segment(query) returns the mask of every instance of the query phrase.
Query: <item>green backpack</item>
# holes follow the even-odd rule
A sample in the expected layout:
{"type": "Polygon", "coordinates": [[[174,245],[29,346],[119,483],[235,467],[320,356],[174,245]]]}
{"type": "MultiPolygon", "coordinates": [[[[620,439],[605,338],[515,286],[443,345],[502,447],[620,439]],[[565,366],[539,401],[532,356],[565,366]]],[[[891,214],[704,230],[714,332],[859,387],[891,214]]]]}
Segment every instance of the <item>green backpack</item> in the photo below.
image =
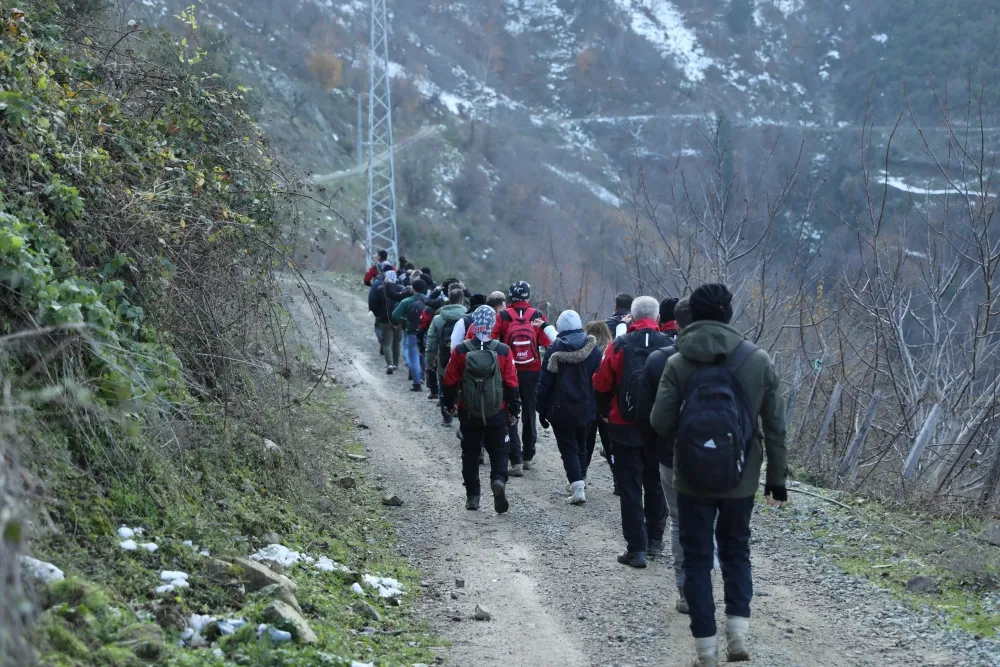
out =
{"type": "MultiPolygon", "coordinates": [[[[503,402],[503,382],[497,350],[499,346],[499,341],[492,341],[479,349],[471,349],[466,356],[466,364],[462,387],[463,403],[471,415],[482,419],[484,425],[501,410],[503,402]]],[[[476,341],[466,341],[467,346],[476,341]]]]}

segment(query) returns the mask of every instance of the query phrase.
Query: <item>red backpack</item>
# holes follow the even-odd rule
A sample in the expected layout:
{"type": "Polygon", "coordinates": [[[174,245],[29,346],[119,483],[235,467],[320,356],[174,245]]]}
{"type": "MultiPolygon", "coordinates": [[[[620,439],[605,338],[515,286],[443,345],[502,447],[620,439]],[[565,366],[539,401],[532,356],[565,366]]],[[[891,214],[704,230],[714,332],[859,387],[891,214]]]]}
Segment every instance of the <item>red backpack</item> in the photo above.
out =
{"type": "Polygon", "coordinates": [[[538,316],[538,312],[533,308],[527,308],[520,315],[514,308],[509,308],[502,312],[510,323],[507,328],[502,342],[510,348],[515,366],[520,366],[530,364],[536,360],[538,347],[536,329],[530,322],[538,316]]]}

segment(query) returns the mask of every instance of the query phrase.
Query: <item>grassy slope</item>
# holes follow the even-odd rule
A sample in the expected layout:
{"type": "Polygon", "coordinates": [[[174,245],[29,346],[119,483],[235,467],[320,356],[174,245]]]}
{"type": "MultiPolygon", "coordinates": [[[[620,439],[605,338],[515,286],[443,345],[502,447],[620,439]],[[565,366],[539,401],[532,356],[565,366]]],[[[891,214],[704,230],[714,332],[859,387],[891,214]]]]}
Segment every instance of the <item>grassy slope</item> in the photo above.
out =
{"type": "MultiPolygon", "coordinates": [[[[375,488],[363,480],[363,465],[345,456],[358,447],[351,437],[352,419],[341,392],[308,369],[307,354],[290,345],[289,325],[273,275],[274,265],[288,255],[281,239],[293,203],[278,195],[283,176],[248,114],[244,91],[231,80],[223,45],[187,14],[184,41],[157,31],[102,27],[103,16],[80,16],[51,0],[29,0],[19,6],[0,0],[0,306],[0,379],[5,388],[2,438],[20,446],[42,510],[33,525],[0,511],[0,535],[37,556],[62,568],[69,578],[37,591],[40,615],[33,640],[45,665],[218,664],[290,665],[349,664],[352,658],[388,666],[428,662],[431,639],[411,618],[415,575],[398,555],[375,488]],[[219,643],[221,651],[184,649],[176,642],[192,613],[244,618],[256,627],[267,600],[244,593],[232,570],[182,544],[188,539],[217,556],[246,556],[263,545],[270,530],[288,546],[344,563],[359,574],[327,574],[296,566],[286,573],[299,583],[298,599],[320,640],[313,646],[260,644],[250,627],[219,643]],[[408,590],[401,607],[378,606],[383,620],[372,623],[346,609],[356,600],[349,584],[366,572],[401,579],[408,590]],[[123,551],[116,531],[119,524],[142,527],[157,551],[123,551]],[[190,588],[157,595],[160,570],[180,570],[190,574],[190,588]],[[280,444],[280,456],[266,455],[265,436],[280,444]],[[346,475],[358,479],[354,489],[335,482],[346,475]],[[357,633],[370,624],[380,633],[357,633]]],[[[0,620],[21,613],[16,600],[3,599],[0,620]]],[[[13,564],[0,561],[0,576],[7,576],[13,564]]]]}

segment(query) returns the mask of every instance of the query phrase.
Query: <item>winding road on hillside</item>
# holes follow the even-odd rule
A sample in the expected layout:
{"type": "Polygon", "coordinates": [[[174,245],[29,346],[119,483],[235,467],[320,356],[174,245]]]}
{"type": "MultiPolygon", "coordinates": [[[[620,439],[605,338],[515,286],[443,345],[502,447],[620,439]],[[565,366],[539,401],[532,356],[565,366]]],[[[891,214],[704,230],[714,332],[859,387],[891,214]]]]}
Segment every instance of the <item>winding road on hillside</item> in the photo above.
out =
{"type": "MultiPolygon", "coordinates": [[[[551,434],[542,430],[536,469],[509,483],[510,514],[498,517],[492,510],[466,512],[455,429],[441,427],[439,414],[425,394],[411,395],[404,372],[386,377],[376,349],[364,289],[323,273],[310,275],[328,317],[333,355],[331,365],[364,427],[358,431],[380,485],[404,499],[405,506],[391,511],[401,550],[423,574],[425,594],[417,609],[433,630],[453,644],[440,652],[444,663],[458,667],[687,667],[693,655],[687,617],[673,611],[676,595],[669,559],[662,559],[643,571],[627,569],[614,561],[623,547],[617,498],[612,495],[609,469],[602,461],[594,463],[586,506],[568,507],[561,463],[551,434]],[[477,603],[493,612],[490,623],[471,620],[477,603]]],[[[944,647],[929,618],[909,611],[883,591],[843,575],[836,566],[810,548],[810,540],[787,529],[782,511],[759,507],[755,510],[753,547],[756,594],[752,622],[752,665],[775,667],[831,667],[889,665],[984,665],[944,647]]],[[[289,294],[289,307],[307,336],[319,336],[300,295],[289,294]]],[[[796,494],[794,500],[801,510],[810,499],[796,494]]]]}

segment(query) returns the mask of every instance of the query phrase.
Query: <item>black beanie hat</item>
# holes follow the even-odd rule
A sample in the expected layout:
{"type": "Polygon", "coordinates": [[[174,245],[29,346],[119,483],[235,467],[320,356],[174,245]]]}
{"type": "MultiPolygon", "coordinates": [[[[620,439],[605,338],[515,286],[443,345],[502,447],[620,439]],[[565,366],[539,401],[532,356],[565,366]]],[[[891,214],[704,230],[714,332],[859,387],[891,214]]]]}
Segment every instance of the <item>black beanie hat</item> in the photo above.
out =
{"type": "Polygon", "coordinates": [[[675,320],[675,307],[679,300],[676,298],[667,298],[660,303],[659,318],[660,323],[664,324],[675,320]]]}
{"type": "Polygon", "coordinates": [[[728,324],[733,316],[732,295],[725,285],[714,283],[699,286],[691,295],[689,300],[693,321],[710,320],[728,324]]]}
{"type": "Polygon", "coordinates": [[[487,305],[488,296],[481,294],[474,294],[469,300],[469,312],[473,312],[477,308],[482,305],[487,305]]]}

